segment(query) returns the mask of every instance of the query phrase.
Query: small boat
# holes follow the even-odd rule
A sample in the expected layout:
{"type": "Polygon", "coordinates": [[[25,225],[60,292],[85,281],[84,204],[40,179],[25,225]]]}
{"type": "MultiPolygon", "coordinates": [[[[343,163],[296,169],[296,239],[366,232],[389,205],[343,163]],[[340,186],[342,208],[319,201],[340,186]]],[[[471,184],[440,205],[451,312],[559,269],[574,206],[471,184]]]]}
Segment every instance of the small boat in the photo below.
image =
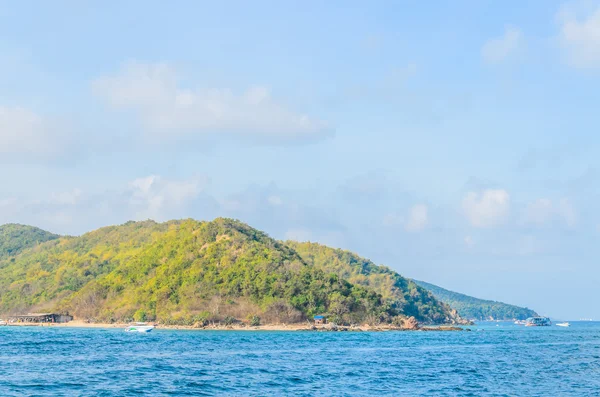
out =
{"type": "Polygon", "coordinates": [[[0,320],[0,326],[7,326],[8,324],[7,322],[1,319],[0,320]]]}
{"type": "Polygon", "coordinates": [[[565,327],[569,327],[570,325],[570,323],[568,322],[565,322],[561,323],[556,323],[556,326],[565,327]]]}
{"type": "Polygon", "coordinates": [[[150,332],[154,329],[154,325],[149,325],[146,323],[136,322],[138,323],[133,323],[127,326],[124,330],[126,332],[136,332],[145,333],[150,332]]]}
{"type": "Polygon", "coordinates": [[[516,320],[514,323],[514,324],[519,325],[525,325],[526,323],[526,321],[524,320],[516,320]]]}
{"type": "Polygon", "coordinates": [[[531,317],[526,320],[526,322],[525,326],[529,327],[536,326],[548,326],[553,325],[548,317],[531,317]]]}

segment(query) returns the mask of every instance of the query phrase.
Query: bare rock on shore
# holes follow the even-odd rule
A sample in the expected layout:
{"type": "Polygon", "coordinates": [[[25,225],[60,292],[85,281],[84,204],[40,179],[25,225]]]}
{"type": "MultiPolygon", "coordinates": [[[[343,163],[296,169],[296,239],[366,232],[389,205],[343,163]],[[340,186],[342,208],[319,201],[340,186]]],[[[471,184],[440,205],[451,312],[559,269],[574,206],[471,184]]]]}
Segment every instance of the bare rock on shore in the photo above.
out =
{"type": "Polygon", "coordinates": [[[418,330],[419,328],[419,324],[415,317],[412,316],[407,319],[403,321],[402,328],[402,329],[409,330],[418,330]]]}
{"type": "Polygon", "coordinates": [[[455,326],[439,326],[435,327],[424,327],[419,330],[426,331],[472,331],[468,328],[463,328],[455,326]]]}

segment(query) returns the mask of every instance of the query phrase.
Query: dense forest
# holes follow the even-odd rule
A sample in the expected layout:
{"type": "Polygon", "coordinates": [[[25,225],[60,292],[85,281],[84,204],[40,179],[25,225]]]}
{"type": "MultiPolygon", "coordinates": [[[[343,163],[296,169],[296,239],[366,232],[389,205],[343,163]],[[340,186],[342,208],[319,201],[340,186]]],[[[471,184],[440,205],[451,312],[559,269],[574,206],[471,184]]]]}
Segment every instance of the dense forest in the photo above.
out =
{"type": "Polygon", "coordinates": [[[18,254],[22,251],[41,243],[58,238],[60,236],[45,231],[35,227],[16,224],[8,224],[0,226],[0,259],[18,254]]]}
{"type": "Polygon", "coordinates": [[[37,238],[39,229],[25,229],[31,233],[17,233],[18,241],[14,240],[16,234],[4,234],[0,246],[9,248],[0,260],[0,314],[39,311],[67,311],[79,318],[107,322],[156,320],[166,324],[192,325],[213,322],[262,321],[266,323],[282,322],[287,323],[300,322],[316,314],[325,314],[334,322],[341,324],[358,323],[401,323],[410,316],[424,323],[454,322],[459,320],[455,313],[424,290],[388,269],[377,267],[357,257],[365,270],[340,271],[340,262],[322,260],[299,254],[294,246],[274,240],[264,233],[238,221],[220,218],[210,222],[188,220],[157,223],[152,221],[131,222],[118,226],[105,227],[78,237],[37,238]]]}
{"type": "Polygon", "coordinates": [[[480,299],[459,293],[447,290],[437,286],[421,281],[414,280],[414,282],[431,291],[436,298],[446,303],[455,310],[464,318],[476,320],[523,320],[529,317],[537,316],[536,312],[530,309],[516,306],[500,302],[480,299]]]}
{"type": "Polygon", "coordinates": [[[400,308],[406,315],[418,317],[420,315],[441,323],[449,323],[456,322],[459,317],[456,312],[446,305],[439,302],[429,291],[387,267],[376,264],[349,251],[331,248],[317,243],[305,242],[286,241],[286,245],[292,247],[309,264],[325,272],[335,274],[340,278],[345,279],[354,284],[362,286],[378,293],[390,307],[400,308]]]}

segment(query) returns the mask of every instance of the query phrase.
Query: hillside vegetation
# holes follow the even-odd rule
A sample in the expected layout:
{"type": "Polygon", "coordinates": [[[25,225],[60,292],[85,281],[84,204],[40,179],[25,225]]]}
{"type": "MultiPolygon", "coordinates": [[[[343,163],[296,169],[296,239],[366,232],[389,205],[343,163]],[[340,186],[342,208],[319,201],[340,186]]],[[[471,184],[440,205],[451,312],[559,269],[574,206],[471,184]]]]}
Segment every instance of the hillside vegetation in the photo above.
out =
{"type": "Polygon", "coordinates": [[[16,224],[8,224],[0,226],[0,259],[11,256],[17,255],[25,249],[29,248],[41,243],[58,238],[59,236],[35,227],[16,224]]]}
{"type": "Polygon", "coordinates": [[[387,305],[401,311],[406,315],[415,317],[424,316],[440,323],[451,323],[460,321],[456,312],[438,301],[429,291],[387,267],[378,265],[349,251],[331,248],[317,243],[287,241],[286,244],[296,250],[301,257],[309,264],[327,273],[332,273],[354,284],[359,285],[374,291],[381,295],[387,305]]]}
{"type": "MultiPolygon", "coordinates": [[[[102,322],[155,320],[168,324],[204,324],[210,321],[232,322],[249,319],[266,322],[298,322],[317,314],[326,314],[336,323],[387,322],[401,322],[409,316],[426,323],[452,322],[456,317],[447,307],[410,281],[390,271],[382,276],[372,269],[373,277],[341,272],[300,256],[294,247],[270,238],[266,234],[237,221],[219,218],[211,222],[189,220],[158,223],[152,221],[127,223],[123,225],[107,227],[76,237],[54,238],[36,245],[19,247],[0,261],[0,313],[13,313],[30,311],[67,311],[78,317],[102,322]]],[[[3,241],[4,245],[14,246],[15,241],[3,241]]]]}
{"type": "Polygon", "coordinates": [[[414,282],[431,291],[436,298],[446,303],[458,312],[461,317],[469,319],[480,320],[523,320],[529,317],[537,316],[536,312],[530,309],[516,306],[500,302],[480,299],[459,293],[447,290],[438,286],[421,281],[414,280],[414,282]]]}

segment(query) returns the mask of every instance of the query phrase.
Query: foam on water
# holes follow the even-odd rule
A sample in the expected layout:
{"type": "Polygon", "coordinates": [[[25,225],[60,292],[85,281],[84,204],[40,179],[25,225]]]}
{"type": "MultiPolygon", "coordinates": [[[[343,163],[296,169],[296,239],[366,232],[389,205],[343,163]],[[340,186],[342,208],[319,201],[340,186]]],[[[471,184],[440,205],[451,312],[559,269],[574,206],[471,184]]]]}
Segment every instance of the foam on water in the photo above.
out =
{"type": "Polygon", "coordinates": [[[404,332],[358,333],[188,331],[156,330],[150,334],[125,333],[118,329],[85,329],[38,327],[0,327],[0,396],[98,396],[273,395],[337,396],[436,395],[477,396],[550,395],[575,396],[600,395],[600,323],[580,322],[569,328],[552,327],[528,328],[508,324],[483,326],[484,332],[404,332]]]}

